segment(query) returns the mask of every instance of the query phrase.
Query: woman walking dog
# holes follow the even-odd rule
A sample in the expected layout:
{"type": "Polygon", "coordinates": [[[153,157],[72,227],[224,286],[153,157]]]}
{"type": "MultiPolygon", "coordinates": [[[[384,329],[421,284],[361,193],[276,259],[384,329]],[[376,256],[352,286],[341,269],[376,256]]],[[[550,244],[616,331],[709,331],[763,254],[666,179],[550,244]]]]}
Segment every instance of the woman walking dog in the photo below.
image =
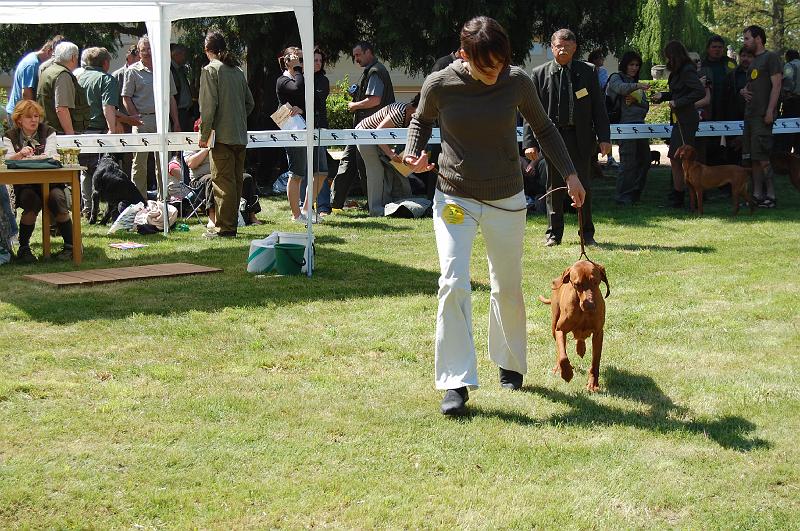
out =
{"type": "Polygon", "coordinates": [[[585,193],[559,134],[543,110],[531,80],[522,69],[511,66],[511,49],[507,34],[497,21],[481,16],[466,22],[460,34],[460,58],[444,69],[429,76],[423,85],[420,104],[410,124],[404,162],[416,172],[428,171],[434,168],[423,151],[437,119],[441,130],[442,155],[434,202],[434,225],[441,270],[435,344],[435,376],[437,389],[446,390],[441,406],[443,415],[464,414],[469,388],[478,388],[477,363],[472,333],[469,264],[473,241],[479,227],[485,239],[491,283],[488,347],[490,357],[499,367],[501,386],[519,390],[526,370],[526,318],[521,284],[523,243],[526,220],[526,205],[516,137],[516,111],[520,111],[530,124],[550,161],[566,178],[569,194],[577,207],[582,205],[585,193]]]}

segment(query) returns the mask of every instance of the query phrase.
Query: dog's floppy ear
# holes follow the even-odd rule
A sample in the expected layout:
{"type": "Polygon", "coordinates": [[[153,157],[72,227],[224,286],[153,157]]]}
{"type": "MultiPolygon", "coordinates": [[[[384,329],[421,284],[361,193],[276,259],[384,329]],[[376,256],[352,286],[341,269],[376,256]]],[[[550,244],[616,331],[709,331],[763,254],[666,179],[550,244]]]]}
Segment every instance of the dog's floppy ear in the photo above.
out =
{"type": "Polygon", "coordinates": [[[602,265],[595,264],[596,269],[599,271],[600,277],[600,281],[606,284],[606,291],[605,298],[608,298],[610,295],[610,288],[605,269],[602,265]]]}
{"type": "Polygon", "coordinates": [[[563,284],[569,282],[570,277],[571,265],[563,272],[561,276],[554,279],[552,283],[552,289],[555,290],[559,289],[563,284]]]}

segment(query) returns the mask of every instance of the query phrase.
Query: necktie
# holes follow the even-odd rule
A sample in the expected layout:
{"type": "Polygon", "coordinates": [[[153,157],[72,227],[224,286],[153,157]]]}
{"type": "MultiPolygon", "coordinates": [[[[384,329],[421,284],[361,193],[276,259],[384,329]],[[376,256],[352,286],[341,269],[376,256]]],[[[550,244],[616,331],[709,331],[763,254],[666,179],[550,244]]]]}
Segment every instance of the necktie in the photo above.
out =
{"type": "Polygon", "coordinates": [[[561,68],[559,87],[558,112],[558,125],[564,127],[570,125],[570,102],[571,95],[569,73],[568,69],[564,67],[561,68]]]}

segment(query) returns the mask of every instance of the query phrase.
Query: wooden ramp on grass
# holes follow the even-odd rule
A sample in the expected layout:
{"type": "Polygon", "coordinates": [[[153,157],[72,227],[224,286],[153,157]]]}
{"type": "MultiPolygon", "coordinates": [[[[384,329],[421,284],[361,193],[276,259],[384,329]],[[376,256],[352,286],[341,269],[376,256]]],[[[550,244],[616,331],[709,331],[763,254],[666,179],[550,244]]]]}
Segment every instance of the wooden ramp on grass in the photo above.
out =
{"type": "Polygon", "coordinates": [[[131,280],[169,277],[187,275],[221,272],[222,268],[215,268],[185,263],[167,263],[152,265],[78,271],[56,273],[25,275],[24,278],[44,282],[59,287],[81,285],[90,285],[131,280]]]}

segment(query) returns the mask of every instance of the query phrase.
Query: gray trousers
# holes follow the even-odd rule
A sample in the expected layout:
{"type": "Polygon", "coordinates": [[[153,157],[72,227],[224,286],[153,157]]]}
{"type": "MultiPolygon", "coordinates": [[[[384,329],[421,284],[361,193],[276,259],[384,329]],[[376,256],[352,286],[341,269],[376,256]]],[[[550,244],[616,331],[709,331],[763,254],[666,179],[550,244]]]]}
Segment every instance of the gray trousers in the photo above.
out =
{"type": "Polygon", "coordinates": [[[360,178],[359,173],[365,173],[364,164],[355,145],[347,145],[344,151],[344,155],[339,163],[337,174],[334,179],[331,192],[332,196],[332,208],[337,209],[342,209],[353,181],[360,178]]]}
{"type": "MultiPolygon", "coordinates": [[[[131,178],[143,197],[147,198],[147,183],[148,179],[147,166],[148,157],[154,154],[147,152],[134,152],[131,171],[131,178]]],[[[141,119],[144,125],[132,128],[132,133],[153,133],[157,131],[156,126],[156,117],[154,113],[151,115],[142,115],[141,119]]],[[[159,193],[159,197],[163,198],[162,189],[160,161],[160,156],[155,154],[156,181],[159,193]]]]}
{"type": "Polygon", "coordinates": [[[364,162],[366,171],[368,206],[370,216],[384,216],[384,206],[395,199],[406,198],[411,195],[410,182],[380,160],[381,150],[377,145],[358,145],[358,150],[364,162]]]}
{"type": "MultiPolygon", "coordinates": [[[[93,176],[101,154],[88,153],[79,155],[79,164],[87,168],[87,170],[81,172],[80,182],[81,184],[81,192],[82,212],[88,212],[91,207],[91,198],[93,190],[93,176]]],[[[86,130],[85,134],[102,134],[106,131],[98,130],[86,130]]]]}
{"type": "Polygon", "coordinates": [[[632,202],[638,202],[645,186],[648,172],[650,167],[650,148],[648,139],[633,139],[629,140],[623,140],[619,142],[620,164],[616,185],[616,201],[625,203],[632,202]]]}

